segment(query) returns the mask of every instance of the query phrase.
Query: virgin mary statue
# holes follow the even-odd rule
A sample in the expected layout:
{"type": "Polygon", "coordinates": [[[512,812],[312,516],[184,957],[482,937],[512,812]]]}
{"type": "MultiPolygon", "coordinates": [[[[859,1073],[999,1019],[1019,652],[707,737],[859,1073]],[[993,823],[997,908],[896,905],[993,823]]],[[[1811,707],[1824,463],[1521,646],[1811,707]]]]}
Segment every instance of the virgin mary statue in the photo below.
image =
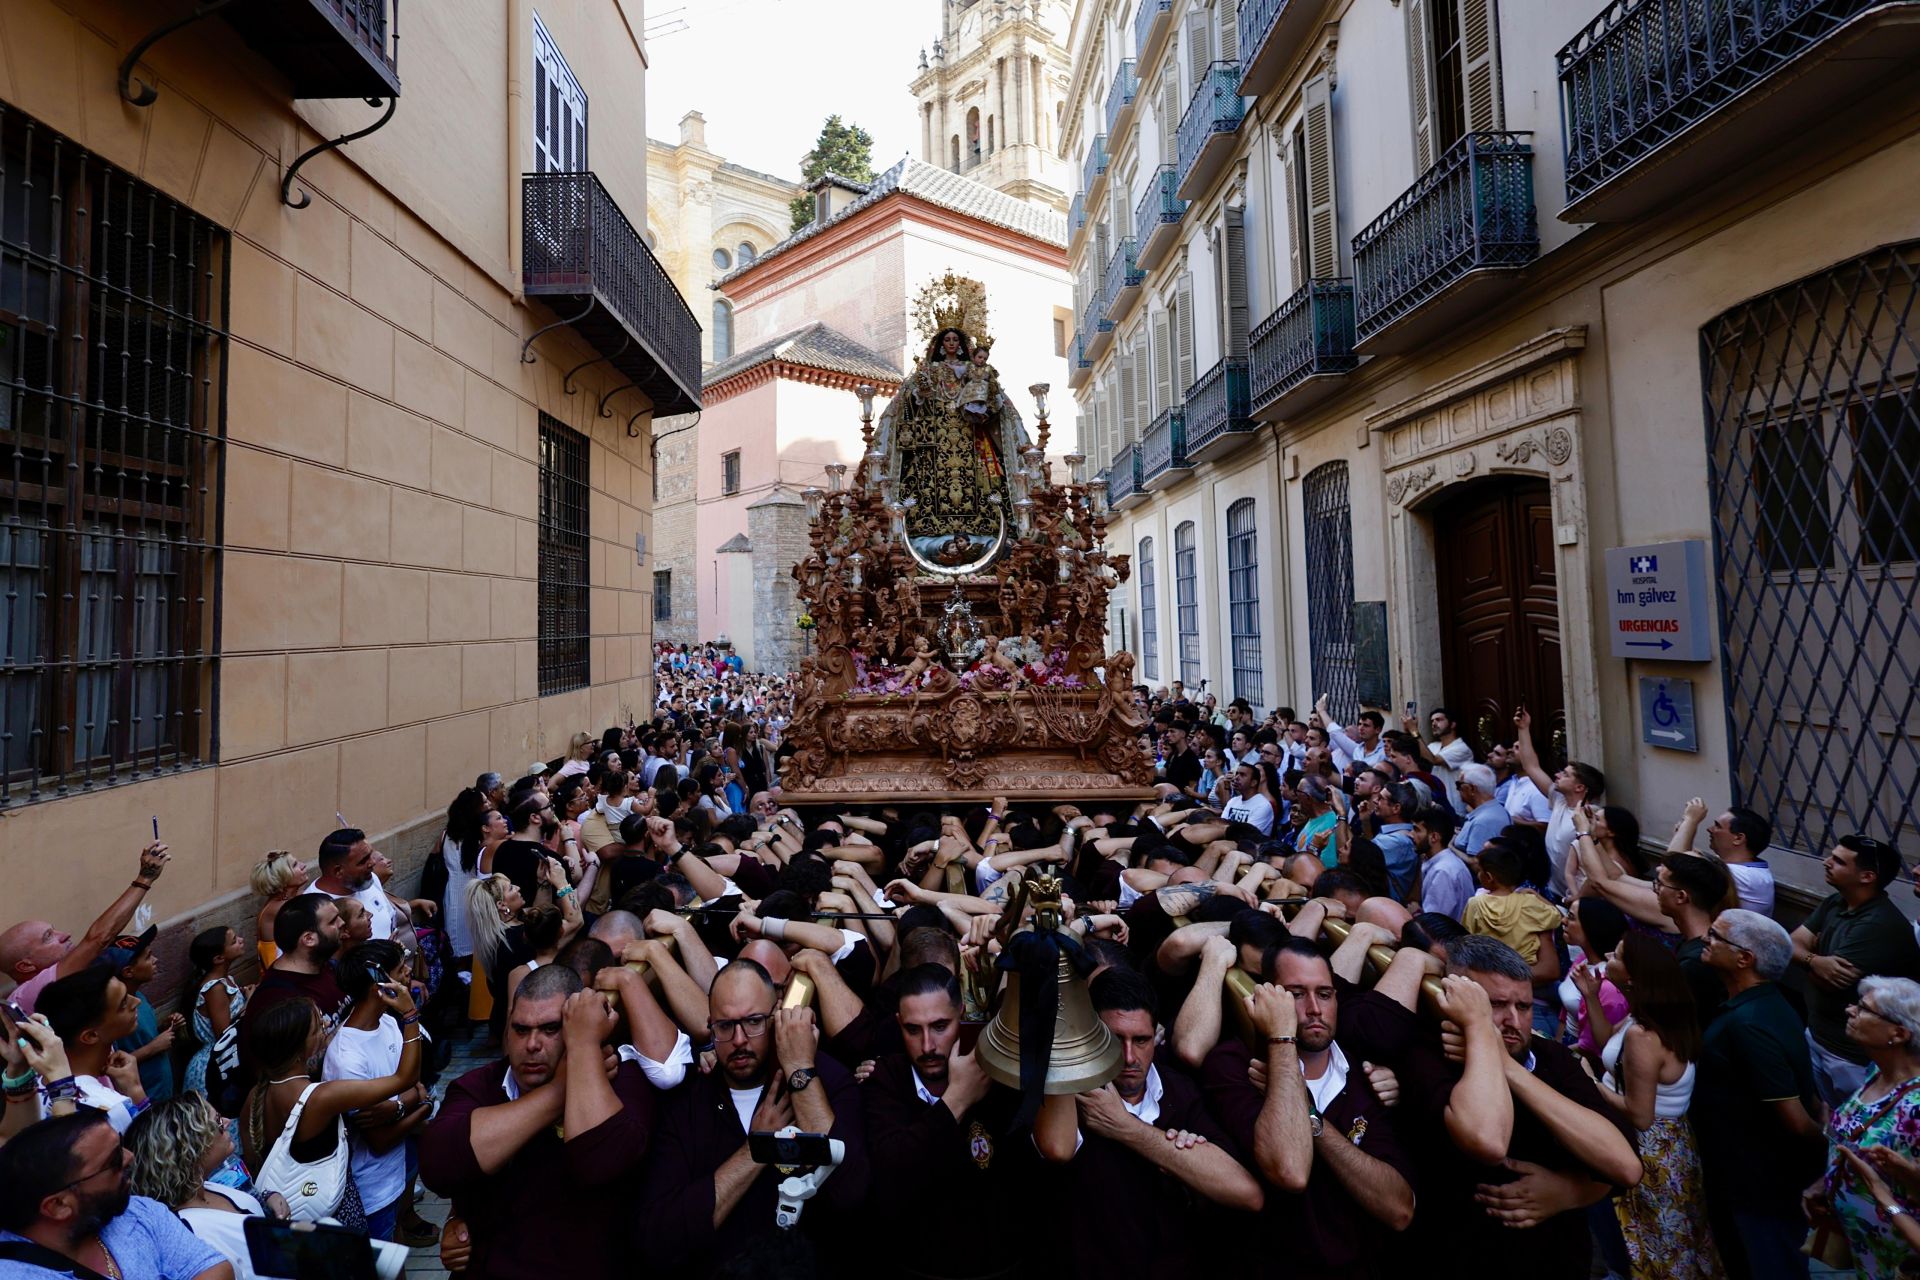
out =
{"type": "Polygon", "coordinates": [[[908,546],[915,560],[930,571],[952,573],[978,570],[998,555],[1012,514],[1006,468],[1020,465],[1018,450],[1029,442],[1016,410],[1000,390],[998,377],[971,336],[956,325],[935,332],[925,355],[883,413],[876,442],[887,455],[887,474],[893,494],[907,505],[908,546]]]}

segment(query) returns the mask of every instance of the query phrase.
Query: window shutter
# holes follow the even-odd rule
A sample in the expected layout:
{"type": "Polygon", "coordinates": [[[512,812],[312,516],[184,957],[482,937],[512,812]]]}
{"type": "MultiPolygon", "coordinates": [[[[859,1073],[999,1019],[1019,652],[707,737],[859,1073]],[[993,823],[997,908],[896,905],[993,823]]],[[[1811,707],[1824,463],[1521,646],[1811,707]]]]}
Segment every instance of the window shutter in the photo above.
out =
{"type": "Polygon", "coordinates": [[[1133,354],[1130,350],[1117,360],[1119,372],[1119,393],[1123,425],[1123,435],[1129,442],[1138,440],[1142,425],[1137,418],[1135,362],[1133,354]]]}
{"type": "Polygon", "coordinates": [[[1423,175],[1435,162],[1433,129],[1436,110],[1432,80],[1432,52],[1427,7],[1430,3],[1451,3],[1453,0],[1404,0],[1407,41],[1408,75],[1412,117],[1415,171],[1423,175]]]}
{"type": "Polygon", "coordinates": [[[1238,62],[1238,0],[1216,0],[1216,9],[1218,20],[1220,59],[1229,62],[1238,62]]]}
{"type": "Polygon", "coordinates": [[[1179,79],[1175,60],[1170,55],[1162,72],[1160,86],[1161,163],[1167,165],[1177,164],[1177,137],[1180,114],[1179,79]]]}
{"type": "Polygon", "coordinates": [[[1163,309],[1152,317],[1153,358],[1155,371],[1155,411],[1163,410],[1176,403],[1179,393],[1173,388],[1170,313],[1163,309]]]}
{"type": "Polygon", "coordinates": [[[1308,236],[1307,266],[1312,278],[1334,278],[1341,274],[1336,205],[1336,181],[1331,133],[1330,91],[1327,77],[1321,76],[1308,81],[1303,90],[1303,116],[1307,187],[1305,192],[1308,236]]]}
{"type": "Polygon", "coordinates": [[[1142,433],[1152,421],[1157,411],[1151,400],[1151,377],[1149,363],[1149,345],[1145,332],[1136,334],[1133,350],[1135,409],[1136,420],[1142,433]]]}
{"type": "Polygon", "coordinates": [[[1249,309],[1247,277],[1245,214],[1243,209],[1229,208],[1225,213],[1225,228],[1223,238],[1223,252],[1225,267],[1226,352],[1229,360],[1247,361],[1249,346],[1249,309]]]}
{"type": "Polygon", "coordinates": [[[1176,326],[1177,356],[1176,369],[1180,395],[1184,396],[1195,380],[1195,367],[1192,282],[1190,274],[1179,280],[1176,326]]]}
{"type": "Polygon", "coordinates": [[[1207,68],[1212,60],[1209,28],[1211,17],[1204,9],[1188,13],[1186,23],[1186,41],[1191,81],[1195,94],[1204,80],[1207,68]]]}
{"type": "Polygon", "coordinates": [[[1097,279],[1104,280],[1104,273],[1111,254],[1109,223],[1104,218],[1097,224],[1095,241],[1096,247],[1096,260],[1095,271],[1097,279]]]}
{"type": "Polygon", "coordinates": [[[1302,241],[1302,230],[1305,226],[1304,217],[1303,166],[1301,161],[1305,153],[1304,127],[1295,129],[1287,154],[1283,159],[1287,205],[1287,237],[1289,248],[1291,290],[1296,291],[1306,284],[1305,265],[1309,255],[1302,241]]]}
{"type": "Polygon", "coordinates": [[[1505,127],[1498,51],[1498,33],[1492,0],[1459,0],[1466,124],[1468,131],[1496,131],[1505,127]]]}

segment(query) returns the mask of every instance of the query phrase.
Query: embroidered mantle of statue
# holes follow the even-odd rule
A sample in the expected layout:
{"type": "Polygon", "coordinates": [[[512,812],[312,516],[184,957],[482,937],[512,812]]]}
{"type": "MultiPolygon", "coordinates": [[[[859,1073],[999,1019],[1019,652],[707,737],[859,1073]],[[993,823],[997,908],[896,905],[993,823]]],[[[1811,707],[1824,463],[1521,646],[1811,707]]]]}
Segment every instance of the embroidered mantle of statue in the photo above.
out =
{"type": "Polygon", "coordinates": [[[887,456],[887,475],[897,496],[907,504],[908,545],[915,560],[933,572],[975,571],[996,557],[1004,547],[1012,500],[1006,472],[1029,441],[1016,408],[1003,393],[997,371],[989,361],[992,338],[975,336],[954,325],[936,332],[923,358],[881,416],[877,438],[887,456]]]}
{"type": "Polygon", "coordinates": [[[799,602],[815,625],[797,682],[784,791],[793,804],[899,799],[1149,797],[1155,767],[1138,743],[1139,717],[1132,703],[1132,657],[1105,651],[1109,594],[1128,579],[1128,556],[1107,552],[1101,486],[1087,484],[1078,452],[1048,463],[1047,384],[1031,384],[1036,439],[1031,442],[991,360],[981,284],[949,273],[922,289],[916,304],[925,354],[875,421],[875,387],[861,386],[863,455],[848,485],[843,464],[827,467],[828,488],[806,488],[810,550],[793,568],[799,602]]]}

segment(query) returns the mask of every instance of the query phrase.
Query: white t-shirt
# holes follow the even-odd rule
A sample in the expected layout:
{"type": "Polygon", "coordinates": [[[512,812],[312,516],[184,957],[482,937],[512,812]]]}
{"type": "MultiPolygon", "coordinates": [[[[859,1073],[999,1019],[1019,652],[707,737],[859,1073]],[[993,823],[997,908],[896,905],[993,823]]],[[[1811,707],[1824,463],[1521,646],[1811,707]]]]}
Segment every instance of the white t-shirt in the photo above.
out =
{"type": "Polygon", "coordinates": [[[1504,801],[1507,810],[1512,819],[1541,823],[1547,823],[1551,817],[1551,805],[1529,778],[1522,775],[1515,778],[1504,801]]]}
{"type": "Polygon", "coordinates": [[[372,925],[371,938],[388,940],[401,922],[400,913],[386,893],[382,883],[377,875],[371,875],[367,885],[353,892],[352,896],[363,904],[370,916],[372,925]]]}
{"type": "Polygon", "coordinates": [[[752,1118],[764,1090],[764,1085],[747,1090],[729,1089],[732,1104],[737,1114],[742,1131],[749,1134],[753,1131],[752,1118]]]}
{"type": "Polygon", "coordinates": [[[1451,743],[1443,744],[1437,741],[1427,743],[1428,752],[1444,763],[1432,766],[1430,770],[1444,785],[1447,795],[1447,803],[1457,812],[1463,812],[1457,786],[1458,771],[1474,760],[1473,750],[1470,744],[1457,736],[1451,743]]]}
{"type": "Polygon", "coordinates": [[[1764,859],[1745,863],[1728,862],[1724,864],[1732,877],[1741,908],[1772,917],[1775,900],[1775,880],[1770,868],[1764,859]]]}
{"type": "Polygon", "coordinates": [[[1545,835],[1545,840],[1551,867],[1550,886],[1555,894],[1564,897],[1568,889],[1567,868],[1577,834],[1572,821],[1572,809],[1562,794],[1557,791],[1552,795],[1552,808],[1545,835]]]}
{"type": "Polygon", "coordinates": [[[1227,802],[1222,811],[1222,818],[1229,822],[1245,822],[1255,827],[1265,836],[1271,836],[1274,819],[1273,807],[1264,794],[1256,794],[1250,798],[1234,797],[1227,802]]]}
{"type": "MultiPolygon", "coordinates": [[[[384,1014],[374,1029],[365,1032],[344,1024],[337,1029],[326,1053],[323,1073],[326,1080],[372,1080],[387,1076],[398,1070],[402,1049],[403,1032],[395,1018],[384,1014]]],[[[390,1205],[402,1194],[406,1180],[406,1150],[403,1142],[384,1153],[375,1153],[363,1132],[349,1124],[350,1170],[365,1209],[372,1214],[390,1205]]]]}

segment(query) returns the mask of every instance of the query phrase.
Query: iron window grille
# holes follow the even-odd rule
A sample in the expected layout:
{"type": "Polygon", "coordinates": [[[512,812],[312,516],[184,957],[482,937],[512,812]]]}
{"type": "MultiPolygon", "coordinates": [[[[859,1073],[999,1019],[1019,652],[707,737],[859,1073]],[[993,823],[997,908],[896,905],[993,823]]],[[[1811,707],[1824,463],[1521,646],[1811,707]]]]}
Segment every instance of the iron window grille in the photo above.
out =
{"type": "Polygon", "coordinates": [[[1920,239],[1873,251],[1744,303],[1711,321],[1700,334],[1733,799],[1771,818],[1777,846],[1817,855],[1852,830],[1896,841],[1913,836],[1920,767],[1916,691],[1920,686],[1920,617],[1915,564],[1920,560],[1920,315],[1920,239]]]}
{"type": "Polygon", "coordinates": [[[1258,589],[1257,535],[1254,499],[1244,497],[1227,508],[1227,533],[1230,642],[1234,696],[1256,707],[1264,705],[1258,589]]]}
{"type": "Polygon", "coordinates": [[[1139,543],[1140,641],[1141,674],[1147,680],[1158,679],[1157,612],[1153,539],[1142,538],[1139,543]]]}
{"type": "Polygon", "coordinates": [[[1197,559],[1194,522],[1188,521],[1180,524],[1175,531],[1176,614],[1179,672],[1181,681],[1190,688],[1197,688],[1201,674],[1198,619],[1199,613],[1197,597],[1197,559]]]}
{"type": "Polygon", "coordinates": [[[741,481],[741,455],[739,451],[730,451],[722,454],[722,478],[721,491],[723,496],[736,494],[740,491],[741,481]]]}
{"type": "Polygon", "coordinates": [[[1315,468],[1303,480],[1308,615],[1313,693],[1327,695],[1330,710],[1344,724],[1359,712],[1356,659],[1353,632],[1354,585],[1348,463],[1336,460],[1315,468]]]}
{"type": "Polygon", "coordinates": [[[655,622],[670,621],[672,616],[672,578],[671,571],[655,571],[654,576],[654,604],[653,615],[655,622]]]}
{"type": "Polygon", "coordinates": [[[538,539],[538,680],[540,696],[564,693],[590,684],[590,586],[587,570],[589,515],[589,447],[587,439],[545,413],[540,415],[540,481],[538,539]]]}
{"type": "Polygon", "coordinates": [[[196,767],[214,759],[213,718],[219,566],[217,534],[223,454],[228,244],[216,226],[36,121],[0,103],[0,439],[7,448],[0,483],[0,807],[196,767]]]}

